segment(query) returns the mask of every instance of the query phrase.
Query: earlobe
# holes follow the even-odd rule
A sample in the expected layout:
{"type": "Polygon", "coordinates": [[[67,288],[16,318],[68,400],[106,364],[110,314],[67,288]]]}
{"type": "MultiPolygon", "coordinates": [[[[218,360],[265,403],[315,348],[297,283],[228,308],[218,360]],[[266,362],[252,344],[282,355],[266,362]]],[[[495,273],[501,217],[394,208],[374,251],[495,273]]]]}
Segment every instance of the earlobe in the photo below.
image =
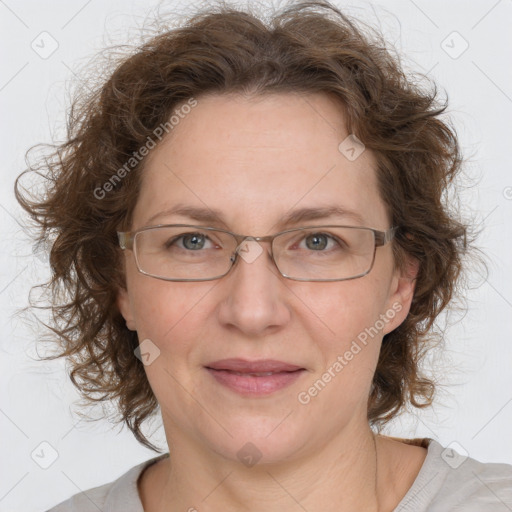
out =
{"type": "Polygon", "coordinates": [[[131,304],[128,293],[126,289],[123,288],[118,290],[117,297],[117,305],[120,311],[126,322],[127,328],[133,331],[136,331],[136,325],[134,317],[131,306],[131,304]]]}

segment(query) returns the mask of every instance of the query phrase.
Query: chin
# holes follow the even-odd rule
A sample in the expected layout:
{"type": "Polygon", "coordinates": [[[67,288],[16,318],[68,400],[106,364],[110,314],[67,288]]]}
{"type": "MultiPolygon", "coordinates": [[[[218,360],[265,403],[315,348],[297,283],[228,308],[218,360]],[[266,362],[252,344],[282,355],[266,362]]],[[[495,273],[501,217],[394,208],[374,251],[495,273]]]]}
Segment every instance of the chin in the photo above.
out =
{"type": "Polygon", "coordinates": [[[229,434],[224,431],[221,437],[212,439],[211,432],[205,433],[206,441],[214,452],[232,461],[251,467],[257,464],[272,464],[281,462],[299,455],[299,453],[312,437],[307,432],[296,430],[297,424],[290,421],[291,415],[285,420],[286,414],[281,417],[240,418],[235,421],[222,423],[229,434]]]}

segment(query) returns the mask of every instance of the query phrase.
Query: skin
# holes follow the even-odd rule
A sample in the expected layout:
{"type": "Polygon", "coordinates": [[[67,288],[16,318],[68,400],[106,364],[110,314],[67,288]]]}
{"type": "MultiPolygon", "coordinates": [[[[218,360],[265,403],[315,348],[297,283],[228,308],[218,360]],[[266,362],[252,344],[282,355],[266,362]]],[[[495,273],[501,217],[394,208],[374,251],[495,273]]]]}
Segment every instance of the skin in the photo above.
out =
{"type": "MultiPolygon", "coordinates": [[[[262,243],[263,253],[251,263],[240,259],[228,275],[216,281],[192,282],[167,282],[138,273],[132,251],[125,251],[126,290],[119,290],[118,304],[129,329],[136,330],[140,341],[148,338],[160,349],[160,356],[144,369],[159,403],[171,457],[147,468],[138,483],[145,511],[223,510],[266,511],[300,510],[298,503],[310,512],[340,509],[347,511],[393,510],[412,484],[426,455],[426,449],[378,436],[374,438],[367,421],[367,402],[383,336],[404,321],[413,296],[417,262],[409,261],[407,276],[396,270],[390,244],[378,248],[373,270],[361,279],[325,283],[293,281],[280,276],[270,258],[268,243],[262,243]],[[229,357],[282,360],[308,369],[294,384],[266,397],[246,398],[218,384],[204,368],[207,363],[229,357]],[[398,303],[403,307],[372,340],[306,406],[297,400],[298,393],[307,389],[350,347],[352,340],[398,303]],[[263,454],[256,465],[246,468],[236,454],[249,441],[263,454]]],[[[160,223],[202,224],[185,217],[164,215],[148,223],[150,217],[179,203],[222,210],[226,229],[254,237],[278,232],[277,222],[291,209],[337,204],[361,214],[365,226],[386,231],[391,222],[377,188],[375,156],[368,149],[351,162],[337,148],[347,136],[342,108],[326,95],[273,94],[265,96],[211,95],[198,98],[198,104],[147,157],[140,195],[134,211],[132,229],[160,223]]],[[[357,224],[353,218],[334,217],[296,225],[357,224]]]]}

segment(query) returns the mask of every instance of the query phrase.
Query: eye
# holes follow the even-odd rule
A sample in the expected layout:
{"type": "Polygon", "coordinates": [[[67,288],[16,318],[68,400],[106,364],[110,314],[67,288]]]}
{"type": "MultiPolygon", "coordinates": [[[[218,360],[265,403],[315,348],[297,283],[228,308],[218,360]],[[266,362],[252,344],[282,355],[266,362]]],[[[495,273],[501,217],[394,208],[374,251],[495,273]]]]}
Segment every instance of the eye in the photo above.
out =
{"type": "Polygon", "coordinates": [[[175,245],[177,241],[182,240],[182,246],[178,248],[183,248],[194,251],[203,249],[205,245],[208,241],[212,243],[210,239],[205,235],[201,233],[187,233],[174,237],[166,242],[165,247],[169,248],[175,245]]]}
{"type": "Polygon", "coordinates": [[[302,239],[306,242],[306,247],[314,251],[321,252],[328,246],[333,249],[343,247],[346,245],[343,241],[329,234],[328,233],[317,233],[311,233],[306,236],[302,239]],[[329,241],[331,243],[329,246],[329,241]]]}

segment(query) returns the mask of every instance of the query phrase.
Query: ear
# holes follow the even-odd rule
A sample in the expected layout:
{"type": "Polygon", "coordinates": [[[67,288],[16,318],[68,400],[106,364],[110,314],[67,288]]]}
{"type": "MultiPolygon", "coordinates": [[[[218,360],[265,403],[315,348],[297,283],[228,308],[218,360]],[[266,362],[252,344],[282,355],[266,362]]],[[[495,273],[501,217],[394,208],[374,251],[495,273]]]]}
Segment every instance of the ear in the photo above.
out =
{"type": "Polygon", "coordinates": [[[116,302],[119,309],[126,322],[127,328],[133,331],[136,331],[136,324],[128,291],[124,288],[118,289],[117,298],[116,302]]]}
{"type": "Polygon", "coordinates": [[[419,269],[419,261],[410,255],[404,255],[405,260],[402,269],[396,268],[390,287],[388,299],[386,303],[386,309],[384,315],[391,320],[387,322],[383,330],[384,335],[392,331],[402,323],[408,315],[414,294],[417,276],[419,269]]]}

